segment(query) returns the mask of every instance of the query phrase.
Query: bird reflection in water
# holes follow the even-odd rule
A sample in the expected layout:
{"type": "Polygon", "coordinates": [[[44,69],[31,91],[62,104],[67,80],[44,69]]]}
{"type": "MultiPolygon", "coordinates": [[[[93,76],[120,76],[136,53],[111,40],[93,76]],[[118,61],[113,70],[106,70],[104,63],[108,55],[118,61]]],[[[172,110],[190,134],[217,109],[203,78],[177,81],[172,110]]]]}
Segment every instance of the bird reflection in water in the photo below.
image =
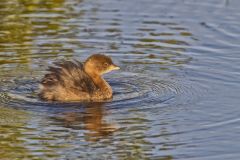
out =
{"type": "Polygon", "coordinates": [[[96,102],[92,103],[89,103],[84,106],[84,111],[82,112],[69,112],[63,113],[60,117],[56,118],[56,120],[61,121],[63,121],[64,127],[69,128],[71,128],[81,130],[86,130],[85,135],[86,140],[91,141],[96,141],[106,136],[110,135],[117,130],[118,130],[118,126],[115,124],[107,121],[106,118],[107,113],[105,109],[104,103],[96,102]]]}

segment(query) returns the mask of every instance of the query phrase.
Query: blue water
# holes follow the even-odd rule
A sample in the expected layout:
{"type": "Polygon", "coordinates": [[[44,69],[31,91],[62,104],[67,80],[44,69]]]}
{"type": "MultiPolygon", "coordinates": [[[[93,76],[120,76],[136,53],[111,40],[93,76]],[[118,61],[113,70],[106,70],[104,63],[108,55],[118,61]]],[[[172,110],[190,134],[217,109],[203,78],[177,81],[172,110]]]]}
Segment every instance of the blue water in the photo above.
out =
{"type": "Polygon", "coordinates": [[[240,38],[240,0],[211,0],[207,1],[187,0],[130,0],[113,1],[107,0],[98,1],[70,0],[36,0],[32,1],[18,0],[0,0],[0,89],[1,93],[0,118],[0,154],[3,159],[147,159],[183,159],[200,160],[239,159],[240,137],[240,111],[239,107],[240,97],[240,38]],[[47,66],[60,59],[76,59],[83,61],[92,53],[104,53],[112,57],[113,61],[120,66],[121,70],[105,75],[106,79],[113,88],[114,96],[112,102],[100,103],[50,103],[39,100],[37,96],[39,82],[46,72],[47,66]]]}

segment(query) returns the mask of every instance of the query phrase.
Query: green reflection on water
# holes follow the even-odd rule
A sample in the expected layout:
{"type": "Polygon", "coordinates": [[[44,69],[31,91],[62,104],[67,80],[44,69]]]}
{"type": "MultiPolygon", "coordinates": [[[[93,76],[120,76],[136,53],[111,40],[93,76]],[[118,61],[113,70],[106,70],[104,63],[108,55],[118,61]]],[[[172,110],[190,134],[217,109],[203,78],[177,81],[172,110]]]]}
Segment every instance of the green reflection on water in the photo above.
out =
{"type": "Polygon", "coordinates": [[[9,108],[4,107],[0,107],[0,151],[1,159],[37,159],[56,158],[61,156],[57,153],[56,149],[61,148],[65,148],[65,145],[57,144],[51,144],[52,140],[57,140],[49,135],[47,136],[41,134],[41,133],[37,134],[34,132],[38,132],[37,128],[33,128],[29,127],[29,123],[31,123],[31,119],[32,117],[31,113],[26,111],[9,108]]]}
{"type": "Polygon", "coordinates": [[[25,129],[26,123],[29,117],[27,112],[21,110],[17,110],[3,107],[0,107],[0,154],[2,159],[9,158],[7,159],[24,158],[31,157],[29,151],[26,147],[24,143],[24,135],[23,133],[25,129]]]}
{"type": "MultiPolygon", "coordinates": [[[[64,45],[70,42],[57,41],[62,38],[66,38],[73,28],[64,25],[69,16],[78,16],[83,14],[81,13],[68,14],[72,10],[65,5],[66,0],[1,0],[0,5],[1,10],[0,13],[1,18],[0,21],[0,65],[9,64],[13,63],[21,66],[21,70],[28,70],[30,65],[34,63],[33,59],[56,57],[63,53],[71,56],[74,50],[64,45]]],[[[62,139],[62,145],[54,144],[57,140],[58,131],[53,131],[45,134],[41,131],[41,136],[34,135],[30,136],[24,134],[30,130],[26,127],[26,123],[30,121],[28,113],[21,111],[12,109],[0,108],[0,116],[3,124],[0,128],[1,134],[0,150],[1,158],[38,158],[33,154],[40,154],[44,157],[60,157],[54,149],[68,147],[62,139]],[[39,148],[32,151],[26,147],[26,138],[36,142],[30,145],[39,148]]],[[[172,36],[179,34],[183,37],[191,37],[192,35],[188,30],[174,23],[161,22],[157,21],[149,21],[143,23],[150,25],[174,26],[169,28],[178,32],[177,34],[169,31],[165,32],[158,32],[154,29],[139,28],[140,34],[147,32],[151,37],[144,38],[138,37],[135,44],[131,45],[132,49],[131,53],[143,56],[130,62],[128,61],[124,62],[130,64],[141,64],[178,65],[187,63],[192,59],[181,54],[186,50],[180,45],[189,45],[188,41],[174,39],[172,36]],[[164,39],[160,36],[169,36],[164,39]]],[[[53,118],[60,126],[65,128],[80,129],[75,127],[82,123],[83,129],[88,131],[84,136],[86,141],[96,142],[102,139],[108,139],[118,128],[113,124],[104,120],[105,114],[104,106],[88,106],[85,113],[67,113],[63,116],[59,118],[53,118]]],[[[130,137],[128,133],[135,132],[135,130],[145,131],[149,128],[137,128],[131,127],[131,131],[126,127],[120,132],[126,136],[122,141],[128,145],[119,144],[117,147],[123,156],[118,158],[127,159],[141,159],[148,156],[144,154],[146,150],[150,150],[153,148],[144,148],[145,145],[152,145],[143,137],[147,137],[144,132],[140,132],[134,137],[130,137]]],[[[117,28],[118,24],[116,21],[115,24],[116,28],[110,27],[104,31],[113,36],[119,36],[123,31],[117,28]]],[[[109,47],[113,50],[120,50],[122,46],[117,43],[112,43],[109,47]]],[[[143,120],[138,118],[136,119],[132,118],[135,124],[142,124],[142,126],[147,126],[144,121],[148,119],[143,120]]],[[[71,44],[77,43],[80,48],[88,47],[75,41],[71,44]]],[[[161,159],[173,159],[170,155],[161,159]]],[[[105,145],[111,145],[114,140],[110,138],[111,142],[105,145]]],[[[92,12],[97,15],[97,7],[92,12]]],[[[10,74],[15,75],[18,70],[10,74]]],[[[73,34],[71,37],[76,38],[73,34]]],[[[168,67],[162,69],[168,69],[168,67]]],[[[145,115],[140,116],[145,117],[145,115]]]]}
{"type": "Polygon", "coordinates": [[[65,10],[64,6],[65,0],[31,0],[33,1],[25,0],[13,0],[9,1],[5,0],[0,1],[0,54],[0,65],[5,64],[10,64],[14,63],[19,64],[26,64],[26,65],[34,63],[32,60],[36,58],[41,58],[48,57],[57,56],[61,53],[71,55],[73,51],[70,49],[66,49],[64,45],[56,41],[59,35],[63,32],[67,32],[68,28],[63,28],[64,21],[66,18],[65,10]],[[45,40],[40,40],[44,38],[45,40]]]}

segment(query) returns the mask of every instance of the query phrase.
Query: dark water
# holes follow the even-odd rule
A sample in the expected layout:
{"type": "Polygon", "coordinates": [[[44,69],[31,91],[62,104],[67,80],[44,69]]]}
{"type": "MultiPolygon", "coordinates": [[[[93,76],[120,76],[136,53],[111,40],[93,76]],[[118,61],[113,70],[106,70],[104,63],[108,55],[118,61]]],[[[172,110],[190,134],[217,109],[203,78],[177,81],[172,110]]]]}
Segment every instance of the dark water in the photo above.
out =
{"type": "Polygon", "coordinates": [[[190,0],[121,0],[117,1],[103,0],[99,1],[88,0],[0,0],[0,89],[1,93],[0,122],[0,151],[1,159],[134,159],[154,159],[158,160],[185,159],[199,160],[206,159],[240,159],[240,154],[240,71],[240,0],[210,0],[206,1],[190,0]],[[63,104],[42,102],[37,97],[38,82],[43,76],[48,65],[60,58],[85,60],[91,53],[105,53],[111,56],[117,64],[121,66],[121,70],[105,76],[113,88],[114,92],[113,102],[88,104],[74,103],[63,104]]]}

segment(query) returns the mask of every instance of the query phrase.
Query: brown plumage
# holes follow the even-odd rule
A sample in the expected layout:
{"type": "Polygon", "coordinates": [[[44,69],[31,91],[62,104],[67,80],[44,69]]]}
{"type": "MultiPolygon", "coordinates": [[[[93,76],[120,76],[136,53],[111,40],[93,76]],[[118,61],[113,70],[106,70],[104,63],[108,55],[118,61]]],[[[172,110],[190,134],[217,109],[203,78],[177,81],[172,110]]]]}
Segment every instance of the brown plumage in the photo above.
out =
{"type": "Polygon", "coordinates": [[[100,54],[94,54],[87,59],[84,63],[77,61],[63,61],[55,63],[54,62],[55,66],[52,66],[48,68],[49,73],[45,75],[41,82],[40,86],[40,90],[39,97],[45,100],[58,101],[100,101],[112,98],[112,90],[108,83],[101,77],[104,74],[113,70],[120,69],[115,65],[114,65],[110,57],[100,54]]]}

